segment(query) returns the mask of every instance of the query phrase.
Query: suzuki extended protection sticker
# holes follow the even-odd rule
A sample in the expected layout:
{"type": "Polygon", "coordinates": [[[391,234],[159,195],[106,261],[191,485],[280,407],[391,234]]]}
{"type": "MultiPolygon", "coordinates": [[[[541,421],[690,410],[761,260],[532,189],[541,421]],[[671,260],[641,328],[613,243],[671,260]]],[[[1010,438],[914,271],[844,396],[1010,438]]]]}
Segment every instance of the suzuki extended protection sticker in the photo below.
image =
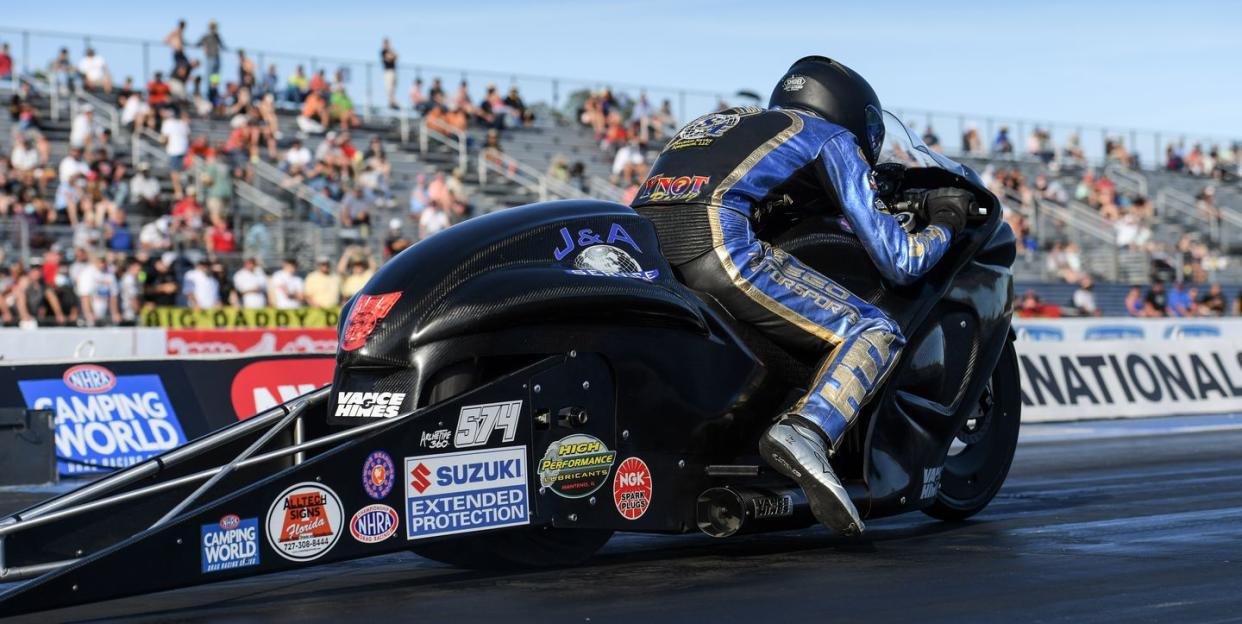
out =
{"type": "Polygon", "coordinates": [[[330,488],[314,482],[305,482],[289,487],[276,498],[269,509],[266,519],[268,543],[280,556],[293,561],[310,561],[323,555],[335,545],[344,527],[342,509],[339,499],[330,488]]]}
{"type": "Polygon", "coordinates": [[[610,450],[597,438],[584,434],[573,434],[550,444],[539,464],[540,493],[549,489],[558,495],[567,498],[582,498],[595,492],[606,482],[617,453],[610,450]]]}
{"type": "Polygon", "coordinates": [[[393,486],[395,478],[395,466],[391,456],[382,451],[375,451],[369,455],[364,464],[362,478],[364,489],[370,498],[377,500],[381,500],[388,496],[393,486]]]}
{"type": "Polygon", "coordinates": [[[218,523],[201,525],[201,551],[202,573],[214,572],[258,565],[261,560],[258,550],[259,532],[257,517],[243,519],[233,513],[222,517],[218,523]]]}
{"type": "Polygon", "coordinates": [[[615,506],[620,514],[628,520],[637,520],[645,514],[650,505],[652,498],[652,485],[651,473],[644,461],[637,457],[631,457],[624,460],[617,469],[613,484],[613,494],[615,506]]]}
{"type": "Polygon", "coordinates": [[[527,447],[517,447],[476,450],[405,458],[406,502],[406,537],[410,540],[529,524],[527,447]]]}

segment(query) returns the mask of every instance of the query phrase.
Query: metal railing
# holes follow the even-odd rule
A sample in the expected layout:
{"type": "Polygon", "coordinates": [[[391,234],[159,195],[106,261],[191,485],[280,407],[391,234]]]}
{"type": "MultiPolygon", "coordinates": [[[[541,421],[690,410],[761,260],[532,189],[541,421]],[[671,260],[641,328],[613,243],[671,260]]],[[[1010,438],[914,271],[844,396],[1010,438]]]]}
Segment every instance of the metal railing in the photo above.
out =
{"type": "Polygon", "coordinates": [[[577,199],[588,198],[587,194],[580,190],[553,178],[501,152],[483,150],[477,155],[477,167],[480,185],[486,184],[489,174],[495,174],[537,195],[540,201],[547,201],[551,199],[577,199]]]}
{"type": "Polygon", "coordinates": [[[468,169],[469,160],[468,137],[465,133],[454,128],[445,128],[446,132],[430,127],[426,119],[421,119],[419,125],[419,150],[420,154],[426,155],[430,149],[430,142],[433,141],[450,149],[456,154],[459,168],[464,174],[468,169]]]}

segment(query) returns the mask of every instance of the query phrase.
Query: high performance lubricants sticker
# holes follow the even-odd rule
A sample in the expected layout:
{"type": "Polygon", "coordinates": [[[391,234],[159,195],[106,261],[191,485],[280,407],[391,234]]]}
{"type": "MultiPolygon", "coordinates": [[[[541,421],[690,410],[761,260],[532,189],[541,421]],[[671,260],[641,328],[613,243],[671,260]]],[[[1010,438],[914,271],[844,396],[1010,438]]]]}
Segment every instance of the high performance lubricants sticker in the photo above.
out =
{"type": "Polygon", "coordinates": [[[584,434],[573,434],[550,444],[539,463],[540,493],[549,490],[560,496],[568,498],[582,498],[595,492],[608,480],[617,452],[610,450],[600,439],[584,434]]]}

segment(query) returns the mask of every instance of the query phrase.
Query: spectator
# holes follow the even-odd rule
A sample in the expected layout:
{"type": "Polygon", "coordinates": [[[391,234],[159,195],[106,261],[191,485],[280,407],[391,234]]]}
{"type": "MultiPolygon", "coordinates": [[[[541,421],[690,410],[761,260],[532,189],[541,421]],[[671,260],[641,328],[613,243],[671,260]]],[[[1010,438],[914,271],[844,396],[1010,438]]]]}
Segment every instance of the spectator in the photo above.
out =
{"type": "Polygon", "coordinates": [[[293,74],[290,75],[286,82],[285,96],[285,100],[291,103],[301,103],[307,95],[309,90],[309,83],[302,65],[297,65],[293,74]]]}
{"type": "Polygon", "coordinates": [[[304,97],[301,113],[296,121],[299,129],[303,134],[322,134],[330,124],[330,117],[326,102],[319,91],[312,90],[304,97]]]}
{"type": "Polygon", "coordinates": [[[105,93],[111,94],[113,86],[111,76],[104,58],[96,53],[95,49],[87,47],[85,55],[79,62],[77,68],[83,79],[83,86],[88,90],[94,91],[101,90],[105,93]]]}
{"type": "Polygon", "coordinates": [[[199,166],[198,171],[199,184],[206,199],[206,206],[213,218],[220,217],[227,219],[233,190],[229,168],[218,160],[217,155],[214,150],[209,152],[204,162],[199,166]]]}
{"type": "Polygon", "coordinates": [[[94,107],[88,103],[80,107],[79,112],[72,121],[69,139],[70,146],[85,149],[89,149],[97,134],[99,129],[96,125],[94,115],[94,107]]]}
{"type": "Polygon", "coordinates": [[[181,174],[185,169],[185,156],[189,148],[190,126],[188,110],[183,109],[175,114],[170,110],[164,112],[164,120],[160,131],[161,141],[165,146],[168,157],[174,196],[179,199],[183,196],[182,178],[181,174]]]}
{"type": "Polygon", "coordinates": [[[218,31],[218,24],[214,19],[208,22],[207,32],[202,35],[196,45],[202,49],[207,62],[206,71],[209,78],[220,75],[221,69],[220,51],[227,49],[218,31]]]}
{"type": "Polygon", "coordinates": [[[346,275],[342,281],[341,294],[343,299],[348,299],[361,290],[375,273],[376,267],[375,260],[361,247],[352,245],[347,247],[338,264],[338,272],[346,275]]]}
{"type": "Polygon", "coordinates": [[[646,174],[647,168],[644,155],[637,136],[632,136],[617,152],[612,165],[613,184],[623,186],[636,183],[646,174]]]}
{"type": "Polygon", "coordinates": [[[121,110],[121,124],[134,131],[140,131],[147,128],[154,129],[155,121],[151,108],[144,98],[143,93],[135,92],[124,97],[121,110]]]}
{"type": "Polygon", "coordinates": [[[1009,127],[1001,125],[992,145],[992,152],[996,154],[1008,155],[1012,154],[1014,150],[1013,145],[1009,137],[1009,127]]]}
{"type": "Polygon", "coordinates": [[[398,218],[394,218],[389,221],[389,231],[384,243],[384,255],[385,259],[391,258],[414,243],[404,236],[402,220],[398,218]]]}
{"type": "Polygon", "coordinates": [[[313,155],[309,149],[305,147],[301,140],[295,138],[290,145],[280,165],[281,169],[293,176],[301,176],[307,173],[313,160],[313,155]]]}
{"type": "Polygon", "coordinates": [[[1144,296],[1143,303],[1144,303],[1142,316],[1157,317],[1162,317],[1167,315],[1168,305],[1168,296],[1162,281],[1157,280],[1152,282],[1147,293],[1144,296]]]}
{"type": "Polygon", "coordinates": [[[340,305],[342,288],[340,275],[332,271],[330,260],[326,257],[320,256],[316,262],[316,269],[308,274],[304,281],[305,300],[309,306],[323,308],[334,308],[340,305]]]}
{"type": "Polygon", "coordinates": [[[370,224],[370,218],[371,208],[370,203],[365,196],[362,188],[356,186],[342,201],[341,225],[346,228],[357,227],[361,229],[361,235],[364,239],[368,236],[367,229],[370,224]]]}
{"type": "Polygon", "coordinates": [[[409,91],[409,98],[412,111],[420,115],[425,115],[430,104],[428,99],[423,90],[423,82],[421,78],[416,78],[413,82],[409,91]]]}
{"type": "Polygon", "coordinates": [[[388,38],[384,37],[380,53],[380,58],[383,69],[383,75],[389,106],[392,110],[399,110],[399,106],[396,99],[397,75],[397,63],[398,55],[392,47],[388,38]]]}
{"type": "Polygon", "coordinates": [[[141,250],[149,252],[160,253],[170,250],[172,246],[171,229],[172,217],[164,215],[144,225],[139,231],[139,243],[141,250]]]}
{"type": "Polygon", "coordinates": [[[409,208],[409,212],[411,216],[418,216],[427,207],[430,202],[427,189],[426,175],[420,172],[416,177],[415,183],[410,193],[409,208]]]}
{"type": "Polygon", "coordinates": [[[1124,306],[1128,314],[1133,317],[1143,317],[1148,315],[1147,313],[1145,299],[1140,287],[1136,286],[1132,286],[1128,292],[1124,300],[1124,306]]]}
{"type": "Polygon", "coordinates": [[[292,309],[304,307],[304,281],[297,273],[296,260],[287,257],[282,263],[282,268],[271,276],[269,283],[269,300],[276,309],[292,309]]]}
{"type": "Polygon", "coordinates": [[[10,51],[9,42],[5,42],[0,45],[0,80],[7,80],[12,78],[13,74],[13,60],[10,51]]]}
{"type": "Polygon", "coordinates": [[[424,240],[433,235],[449,227],[450,223],[449,218],[444,208],[434,203],[429,205],[420,213],[419,220],[419,239],[424,240]]]}
{"type": "Polygon", "coordinates": [[[1188,292],[1183,281],[1178,280],[1174,283],[1173,287],[1167,294],[1167,308],[1168,316],[1177,317],[1184,317],[1193,316],[1194,299],[1188,292]]]}
{"type": "Polygon", "coordinates": [[[343,131],[359,126],[360,122],[354,110],[354,105],[342,84],[337,84],[332,91],[329,104],[330,118],[338,123],[343,131]]]}
{"type": "Polygon", "coordinates": [[[129,191],[132,205],[138,208],[145,216],[153,216],[162,212],[162,207],[160,201],[161,187],[158,179],[150,175],[150,165],[145,162],[139,162],[136,168],[136,172],[129,184],[129,191]]]}
{"type": "Polygon", "coordinates": [[[171,89],[167,83],[163,81],[163,72],[156,71],[152,79],[147,85],[147,102],[153,111],[158,111],[171,105],[171,89]]]}
{"type": "Polygon", "coordinates": [[[213,214],[211,217],[212,226],[209,228],[206,240],[206,250],[214,254],[225,254],[234,253],[237,249],[235,236],[225,219],[218,215],[213,214]]]}
{"type": "Polygon", "coordinates": [[[126,262],[125,269],[119,281],[118,288],[118,303],[121,320],[120,325],[127,326],[136,325],[141,308],[142,292],[141,276],[142,264],[137,259],[132,259],[126,262]]]}
{"type": "Polygon", "coordinates": [[[266,308],[267,302],[265,293],[267,289],[267,277],[262,268],[258,266],[257,258],[250,254],[244,259],[243,267],[235,272],[233,278],[233,284],[241,300],[242,307],[250,309],[266,308]]]}
{"type": "Polygon", "coordinates": [[[172,211],[172,232],[175,236],[179,234],[192,240],[196,239],[203,226],[203,217],[204,211],[203,206],[199,203],[197,190],[191,187],[186,193],[184,197],[176,203],[172,211]]]}
{"type": "Polygon", "coordinates": [[[511,86],[503,102],[517,121],[526,126],[532,125],[535,119],[534,114],[526,104],[521,97],[517,86],[511,86]]]}
{"type": "Polygon", "coordinates": [[[56,86],[59,92],[66,95],[72,92],[75,78],[77,75],[77,69],[71,61],[69,53],[67,49],[62,47],[57,55],[50,64],[49,71],[56,86]]]}
{"type": "Polygon", "coordinates": [[[1101,313],[1096,304],[1094,292],[1094,284],[1090,277],[1084,277],[1079,283],[1078,289],[1073,293],[1072,304],[1080,316],[1100,316],[1101,313]]]}
{"type": "Polygon", "coordinates": [[[1200,315],[1218,317],[1224,316],[1226,311],[1226,302],[1220,283],[1212,283],[1209,288],[1208,292],[1202,294],[1198,300],[1198,308],[1200,315]]]}
{"type": "Polygon", "coordinates": [[[939,152],[944,152],[939,138],[930,124],[928,124],[922,136],[922,140],[925,145],[934,151],[939,152]]]}
{"type": "Polygon", "coordinates": [[[176,27],[165,36],[162,42],[169,47],[172,52],[173,67],[188,66],[190,63],[184,52],[185,40],[185,32],[186,24],[185,20],[179,20],[176,27]]]}
{"type": "Polygon", "coordinates": [[[154,261],[151,271],[146,273],[143,287],[144,299],[144,307],[167,307],[176,305],[179,290],[178,281],[172,267],[172,262],[176,257],[175,253],[165,252],[154,261]]]}
{"type": "Polygon", "coordinates": [[[80,300],[83,317],[88,326],[104,325],[109,319],[113,325],[120,322],[117,286],[114,274],[103,256],[99,255],[93,258],[86,256],[84,266],[73,281],[75,285],[75,293],[80,300]]]}
{"type": "Polygon", "coordinates": [[[276,64],[269,64],[266,71],[260,79],[256,87],[255,94],[263,99],[270,98],[274,101],[278,94],[279,79],[276,64]]]}
{"type": "Polygon", "coordinates": [[[205,256],[200,255],[194,264],[193,268],[185,273],[183,286],[182,290],[188,306],[196,310],[207,310],[219,307],[220,303],[220,285],[215,276],[211,273],[208,260],[205,256]]]}

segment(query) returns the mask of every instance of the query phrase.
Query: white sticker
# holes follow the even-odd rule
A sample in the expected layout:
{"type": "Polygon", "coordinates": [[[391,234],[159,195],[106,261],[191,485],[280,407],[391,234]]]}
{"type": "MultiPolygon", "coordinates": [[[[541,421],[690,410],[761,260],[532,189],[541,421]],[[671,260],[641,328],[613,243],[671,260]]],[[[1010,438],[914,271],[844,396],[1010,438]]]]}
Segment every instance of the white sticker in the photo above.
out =
{"type": "Polygon", "coordinates": [[[503,433],[501,443],[508,443],[514,441],[518,429],[522,400],[461,407],[454,442],[456,448],[466,448],[482,446],[488,443],[493,432],[499,428],[503,433]]]}
{"type": "Polygon", "coordinates": [[[342,508],[338,497],[330,488],[314,482],[304,482],[288,488],[275,499],[268,511],[266,521],[268,542],[280,556],[293,561],[310,561],[318,558],[330,550],[339,539],[343,526],[342,508]]]}

